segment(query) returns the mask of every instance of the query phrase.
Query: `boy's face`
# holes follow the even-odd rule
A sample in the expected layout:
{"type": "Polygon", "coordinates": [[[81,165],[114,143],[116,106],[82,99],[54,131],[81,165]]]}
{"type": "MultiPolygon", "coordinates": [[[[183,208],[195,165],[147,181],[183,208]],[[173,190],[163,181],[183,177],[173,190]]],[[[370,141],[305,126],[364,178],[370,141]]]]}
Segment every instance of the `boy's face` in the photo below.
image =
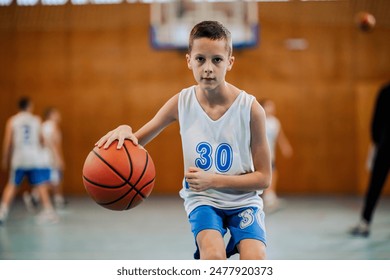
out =
{"type": "Polygon", "coordinates": [[[188,68],[193,71],[194,78],[202,89],[207,91],[216,89],[219,86],[225,82],[225,76],[227,71],[231,70],[234,62],[234,57],[229,54],[226,40],[211,40],[207,38],[194,39],[191,53],[187,54],[186,56],[188,68]]]}

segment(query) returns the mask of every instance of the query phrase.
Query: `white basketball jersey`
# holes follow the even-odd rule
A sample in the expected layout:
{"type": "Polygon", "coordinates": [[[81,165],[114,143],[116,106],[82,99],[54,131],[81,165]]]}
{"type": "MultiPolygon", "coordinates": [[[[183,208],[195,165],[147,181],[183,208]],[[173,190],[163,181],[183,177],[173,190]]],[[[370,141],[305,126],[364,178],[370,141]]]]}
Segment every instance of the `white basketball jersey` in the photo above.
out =
{"type": "MultiPolygon", "coordinates": [[[[197,100],[195,92],[195,86],[182,90],[179,95],[178,110],[184,160],[185,173],[190,166],[200,168],[208,172],[229,175],[239,175],[254,171],[250,143],[251,138],[250,127],[250,116],[252,103],[255,98],[243,91],[237,97],[229,109],[217,120],[212,120],[205,112],[197,100]]],[[[185,180],[183,180],[183,187],[179,195],[185,200],[184,204],[187,214],[200,205],[210,205],[222,209],[233,209],[242,207],[253,206],[262,208],[262,201],[257,191],[219,190],[215,190],[211,189],[203,192],[195,192],[190,190],[187,185],[185,180]]]]}
{"type": "Polygon", "coordinates": [[[45,163],[42,157],[42,148],[40,140],[41,127],[41,123],[39,118],[30,113],[26,112],[20,112],[13,117],[11,121],[12,129],[12,149],[11,168],[40,168],[45,166],[45,163]]]}

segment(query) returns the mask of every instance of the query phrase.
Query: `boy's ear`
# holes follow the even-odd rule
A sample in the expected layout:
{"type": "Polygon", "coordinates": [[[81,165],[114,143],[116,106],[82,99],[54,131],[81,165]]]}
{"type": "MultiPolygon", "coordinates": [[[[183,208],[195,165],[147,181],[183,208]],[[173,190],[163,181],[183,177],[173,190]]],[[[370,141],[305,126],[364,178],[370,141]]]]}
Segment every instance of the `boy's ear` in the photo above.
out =
{"type": "Polygon", "coordinates": [[[191,58],[189,54],[186,54],[187,65],[190,70],[192,70],[192,67],[190,63],[191,58]]]}
{"type": "Polygon", "coordinates": [[[235,57],[234,56],[230,56],[229,60],[229,64],[227,69],[229,72],[232,68],[235,60],[235,57]]]}

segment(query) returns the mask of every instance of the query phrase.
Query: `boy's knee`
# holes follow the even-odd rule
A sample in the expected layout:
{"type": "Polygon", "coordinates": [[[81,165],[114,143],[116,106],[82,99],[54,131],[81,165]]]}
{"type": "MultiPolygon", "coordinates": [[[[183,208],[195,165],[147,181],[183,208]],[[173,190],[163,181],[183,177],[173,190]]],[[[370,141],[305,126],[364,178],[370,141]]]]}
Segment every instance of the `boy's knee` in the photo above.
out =
{"type": "Polygon", "coordinates": [[[223,260],[227,259],[225,250],[222,250],[216,247],[212,246],[208,248],[204,248],[204,249],[200,251],[200,255],[201,259],[206,260],[223,260]]]}
{"type": "Polygon", "coordinates": [[[265,260],[266,258],[266,248],[264,244],[260,241],[251,239],[246,239],[248,240],[243,240],[239,243],[238,247],[240,255],[240,259],[245,260],[265,260]]]}
{"type": "Polygon", "coordinates": [[[240,253],[240,259],[243,260],[264,260],[266,259],[266,255],[265,251],[246,251],[248,252],[244,252],[240,253]]]}
{"type": "Polygon", "coordinates": [[[216,260],[227,259],[226,254],[224,242],[223,238],[220,232],[213,230],[204,230],[199,233],[197,237],[197,241],[199,249],[201,259],[210,260],[216,260]]]}

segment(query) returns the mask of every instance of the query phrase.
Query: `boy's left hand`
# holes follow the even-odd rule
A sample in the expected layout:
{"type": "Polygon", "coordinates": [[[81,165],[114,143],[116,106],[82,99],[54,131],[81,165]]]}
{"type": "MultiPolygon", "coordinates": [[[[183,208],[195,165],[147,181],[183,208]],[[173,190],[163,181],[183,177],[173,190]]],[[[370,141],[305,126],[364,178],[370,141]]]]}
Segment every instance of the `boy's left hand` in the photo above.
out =
{"type": "Polygon", "coordinates": [[[213,174],[205,172],[205,171],[199,168],[195,167],[190,167],[186,173],[185,172],[185,177],[190,189],[193,191],[198,191],[196,192],[204,191],[213,187],[212,180],[213,174]]]}

